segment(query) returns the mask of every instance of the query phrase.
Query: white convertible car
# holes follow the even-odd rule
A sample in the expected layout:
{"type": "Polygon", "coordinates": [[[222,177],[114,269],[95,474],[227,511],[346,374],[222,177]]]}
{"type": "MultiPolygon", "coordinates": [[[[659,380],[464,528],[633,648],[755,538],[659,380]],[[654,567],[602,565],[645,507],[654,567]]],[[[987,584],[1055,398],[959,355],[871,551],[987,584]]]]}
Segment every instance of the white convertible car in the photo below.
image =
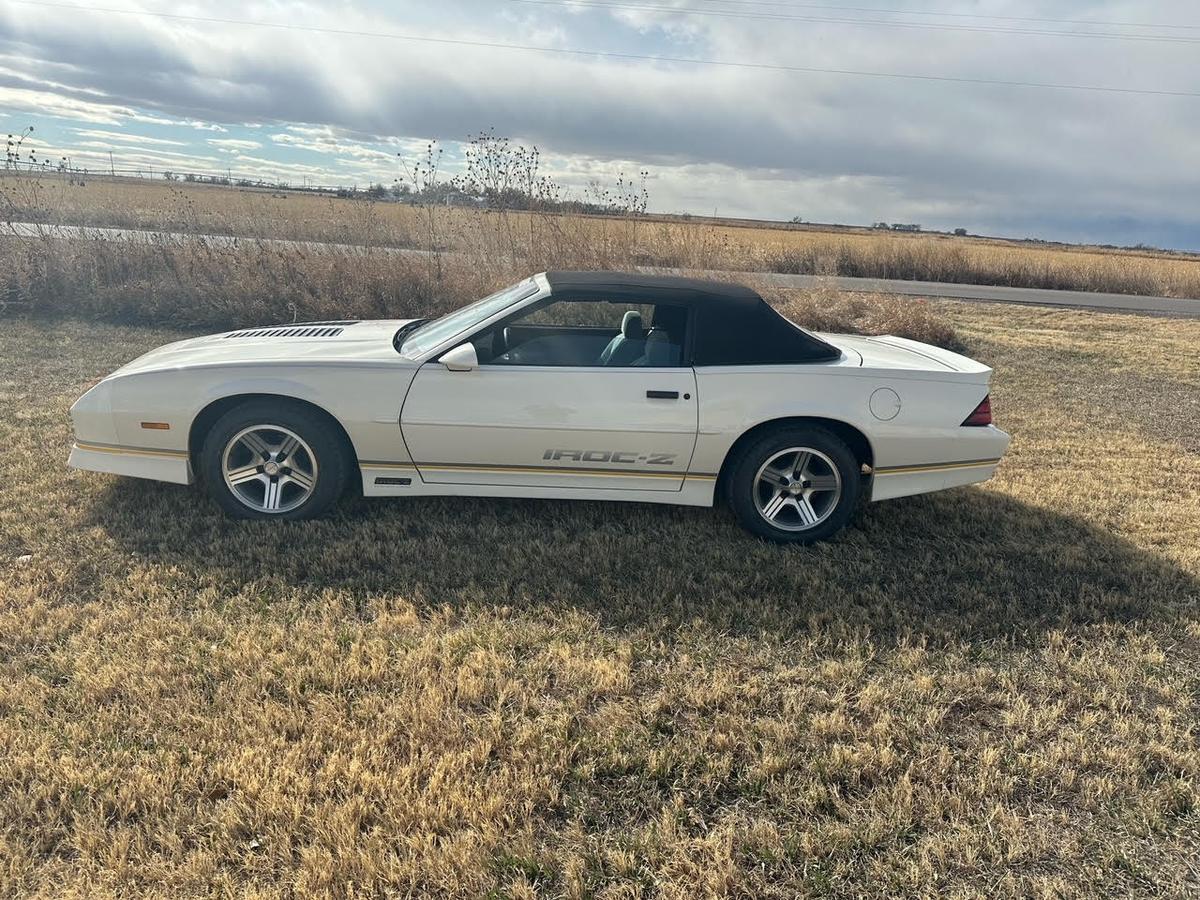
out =
{"type": "Polygon", "coordinates": [[[227,512],[240,517],[294,519],[322,514],[353,484],[369,496],[439,495],[623,500],[705,506],[723,494],[748,530],[773,540],[807,542],[828,537],[846,524],[863,498],[882,500],[984,481],[993,474],[1010,439],[990,423],[989,368],[961,355],[907,339],[813,334],[793,325],[746,287],[676,278],[606,273],[549,272],[537,275],[436,320],[338,321],[246,329],[173,343],[140,357],[92,386],[71,409],[77,439],[68,462],[76,468],[188,484],[198,479],[227,512]]]}

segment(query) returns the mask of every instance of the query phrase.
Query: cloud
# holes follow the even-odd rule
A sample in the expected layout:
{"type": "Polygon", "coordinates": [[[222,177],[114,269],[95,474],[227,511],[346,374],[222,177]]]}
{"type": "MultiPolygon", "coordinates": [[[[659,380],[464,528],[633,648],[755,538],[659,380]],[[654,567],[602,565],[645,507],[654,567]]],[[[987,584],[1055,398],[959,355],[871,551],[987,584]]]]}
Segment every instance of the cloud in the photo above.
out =
{"type": "Polygon", "coordinates": [[[259,149],[263,146],[261,142],[253,140],[228,138],[222,139],[207,139],[206,143],[226,152],[237,153],[241,151],[259,149]]]}
{"type": "Polygon", "coordinates": [[[306,137],[287,133],[278,133],[270,136],[274,143],[316,153],[347,156],[357,159],[366,159],[394,161],[395,153],[382,150],[355,142],[329,136],[306,137]]]}
{"type": "Polygon", "coordinates": [[[117,107],[80,100],[48,91],[37,91],[20,88],[5,87],[0,83],[0,104],[12,113],[23,113],[26,119],[41,116],[52,116],[100,124],[118,125],[132,116],[133,110],[123,110],[117,107]]]}
{"type": "Polygon", "coordinates": [[[138,134],[98,129],[72,129],[75,133],[82,137],[102,139],[112,142],[140,145],[177,146],[187,146],[187,142],[183,141],[150,137],[138,134]]]}
{"type": "MultiPolygon", "coordinates": [[[[131,16],[76,14],[64,16],[35,7],[0,8],[0,59],[21,78],[0,67],[0,108],[111,125],[230,130],[265,123],[286,166],[304,154],[321,154],[329,177],[395,176],[395,154],[419,155],[427,136],[455,142],[488,125],[544,150],[543,163],[577,188],[594,176],[651,167],[653,208],[860,222],[889,219],[1049,236],[1111,228],[1113,240],[1137,241],[1142,231],[1186,228],[1200,206],[1200,171],[1191,157],[1200,137],[1199,100],[1117,95],[547,54],[131,16]]],[[[213,0],[205,15],[322,27],[740,62],[973,78],[1200,90],[1191,44],[1117,42],[1049,35],[927,30],[734,17],[705,17],[650,10],[572,9],[466,0],[450,5],[349,2],[331,7],[281,0],[260,8],[213,0]]],[[[1141,21],[1136,0],[1062,0],[1055,17],[1141,21]]],[[[1045,16],[1032,0],[946,0],[944,12],[1045,16]]],[[[1189,22],[1190,3],[1164,0],[1155,17],[1189,22]]],[[[627,5],[678,5],[675,0],[628,0],[627,5]]],[[[869,18],[831,11],[807,17],[869,18]]],[[[1070,30],[1027,22],[1026,31],[1070,30]]]]}
{"type": "Polygon", "coordinates": [[[54,90],[51,84],[43,84],[40,89],[5,86],[4,77],[0,73],[0,106],[34,117],[41,115],[107,125],[121,125],[131,122],[151,125],[181,126],[220,133],[226,130],[222,125],[194,120],[177,120],[144,112],[134,107],[76,96],[67,89],[54,90]]]}

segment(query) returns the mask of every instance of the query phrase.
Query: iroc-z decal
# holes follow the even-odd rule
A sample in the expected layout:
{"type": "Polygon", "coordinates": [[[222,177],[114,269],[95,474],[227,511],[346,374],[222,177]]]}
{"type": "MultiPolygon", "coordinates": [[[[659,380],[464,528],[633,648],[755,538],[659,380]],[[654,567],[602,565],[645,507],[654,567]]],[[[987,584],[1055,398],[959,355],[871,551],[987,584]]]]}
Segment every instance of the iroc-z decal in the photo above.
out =
{"type": "Polygon", "coordinates": [[[566,460],[578,462],[625,464],[625,465],[674,466],[679,454],[629,451],[558,449],[546,449],[543,454],[543,460],[566,460]]]}

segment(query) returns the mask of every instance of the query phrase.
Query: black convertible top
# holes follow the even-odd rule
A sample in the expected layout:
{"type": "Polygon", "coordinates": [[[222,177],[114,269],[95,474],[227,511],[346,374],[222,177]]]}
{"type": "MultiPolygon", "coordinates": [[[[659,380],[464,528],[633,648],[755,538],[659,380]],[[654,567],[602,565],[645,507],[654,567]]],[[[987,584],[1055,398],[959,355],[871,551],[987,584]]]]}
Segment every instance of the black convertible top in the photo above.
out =
{"type": "Polygon", "coordinates": [[[739,284],[678,277],[615,272],[576,272],[555,271],[545,273],[553,294],[565,294],[578,299],[610,300],[683,306],[693,309],[694,336],[690,361],[697,366],[740,365],[813,362],[840,357],[838,349],[794,325],[778,313],[754,290],[739,284]]]}
{"type": "Polygon", "coordinates": [[[756,292],[740,284],[673,276],[604,271],[548,271],[545,275],[553,291],[584,295],[594,295],[597,299],[620,298],[647,298],[652,296],[662,302],[673,302],[682,304],[743,306],[745,308],[763,302],[756,292]]]}

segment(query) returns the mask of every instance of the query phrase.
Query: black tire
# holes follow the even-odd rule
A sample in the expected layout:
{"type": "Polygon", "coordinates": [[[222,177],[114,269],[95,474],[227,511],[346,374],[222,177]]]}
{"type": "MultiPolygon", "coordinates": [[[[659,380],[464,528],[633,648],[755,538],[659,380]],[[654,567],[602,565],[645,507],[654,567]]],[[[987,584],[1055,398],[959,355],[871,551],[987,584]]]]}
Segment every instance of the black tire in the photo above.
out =
{"type": "Polygon", "coordinates": [[[775,542],[808,544],[827,539],[845,527],[857,510],[862,490],[861,464],[845,443],[833,433],[818,426],[795,425],[777,428],[744,446],[733,461],[727,483],[728,501],[741,525],[754,534],[775,542]],[[811,471],[807,480],[787,474],[788,488],[774,481],[777,459],[785,470],[791,468],[790,455],[800,449],[815,451],[806,458],[811,471]],[[776,522],[771,520],[759,504],[770,510],[773,502],[781,503],[776,522]],[[838,489],[821,490],[812,486],[830,483],[836,473],[838,489]],[[769,471],[763,469],[769,461],[772,465],[769,471]],[[765,480],[758,479],[761,471],[765,480]]]}
{"type": "MultiPolygon", "coordinates": [[[[298,403],[283,401],[251,400],[230,410],[215,423],[206,436],[198,460],[201,478],[208,492],[227,514],[237,518],[298,520],[316,517],[328,511],[340,498],[347,488],[353,457],[341,431],[322,414],[298,403]],[[249,446],[240,442],[232,447],[235,437],[252,428],[251,437],[267,438],[268,449],[274,449],[269,437],[277,435],[280,447],[287,435],[272,428],[284,429],[301,440],[294,458],[297,471],[276,465],[277,473],[271,475],[259,464],[257,477],[247,471],[256,462],[249,446]],[[226,481],[224,468],[227,450],[232,461],[240,453],[248,478],[240,489],[226,481]],[[268,505],[265,485],[274,481],[278,512],[258,507],[268,505]],[[296,476],[309,473],[314,474],[309,489],[300,485],[296,476]],[[259,506],[255,505],[258,490],[263,490],[264,498],[259,506]]],[[[257,462],[274,461],[264,454],[257,462]]]]}

